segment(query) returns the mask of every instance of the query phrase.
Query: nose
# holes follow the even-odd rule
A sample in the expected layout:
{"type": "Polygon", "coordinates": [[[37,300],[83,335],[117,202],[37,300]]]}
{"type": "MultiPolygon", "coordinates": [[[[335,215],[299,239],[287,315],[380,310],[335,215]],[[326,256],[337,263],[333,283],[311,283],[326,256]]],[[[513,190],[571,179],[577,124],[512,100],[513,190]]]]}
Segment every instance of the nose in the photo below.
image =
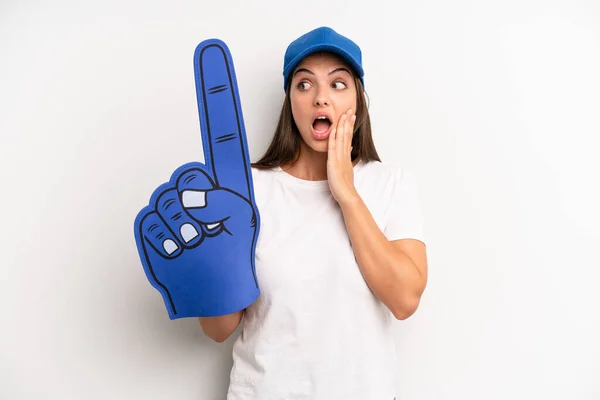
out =
{"type": "Polygon", "coordinates": [[[321,90],[316,94],[315,98],[314,105],[318,107],[321,107],[330,105],[330,100],[326,91],[325,90],[321,90]]]}

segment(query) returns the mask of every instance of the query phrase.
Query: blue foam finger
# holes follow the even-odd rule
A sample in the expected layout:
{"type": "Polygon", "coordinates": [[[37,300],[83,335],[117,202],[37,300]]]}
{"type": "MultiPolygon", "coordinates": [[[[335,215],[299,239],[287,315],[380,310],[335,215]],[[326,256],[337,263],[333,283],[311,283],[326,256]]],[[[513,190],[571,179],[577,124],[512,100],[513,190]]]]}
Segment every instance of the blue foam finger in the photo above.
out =
{"type": "Polygon", "coordinates": [[[151,208],[146,205],[138,214],[135,221],[135,237],[138,250],[147,278],[153,287],[159,291],[162,296],[170,316],[176,314],[174,303],[169,290],[156,274],[152,266],[151,260],[155,260],[162,257],[165,260],[174,259],[182,253],[182,246],[179,245],[175,237],[168,229],[158,214],[151,208]]]}
{"type": "Polygon", "coordinates": [[[179,241],[173,233],[173,232],[169,230],[164,222],[157,213],[153,211],[150,211],[142,216],[140,222],[140,237],[143,237],[147,245],[151,247],[156,253],[167,259],[172,259],[177,257],[182,251],[182,247],[179,241]]]}
{"type": "Polygon", "coordinates": [[[178,239],[184,248],[193,248],[203,239],[202,234],[202,227],[187,214],[182,205],[177,190],[173,188],[162,193],[158,198],[155,208],[161,218],[171,231],[178,239]]]}
{"type": "Polygon", "coordinates": [[[134,223],[136,245],[148,280],[161,294],[170,318],[219,316],[242,310],[252,304],[260,294],[255,268],[255,251],[260,225],[260,213],[255,203],[248,147],[232,58],[226,45],[218,39],[210,39],[199,44],[194,53],[194,70],[205,163],[196,162],[186,163],[173,172],[169,181],[159,186],[152,195],[148,204],[138,214],[134,223]]]}
{"type": "Polygon", "coordinates": [[[199,45],[194,53],[198,109],[200,117],[204,149],[205,162],[219,186],[228,188],[251,200],[253,196],[250,162],[248,155],[246,136],[233,62],[227,46],[221,40],[213,39],[204,42],[199,45]]]}

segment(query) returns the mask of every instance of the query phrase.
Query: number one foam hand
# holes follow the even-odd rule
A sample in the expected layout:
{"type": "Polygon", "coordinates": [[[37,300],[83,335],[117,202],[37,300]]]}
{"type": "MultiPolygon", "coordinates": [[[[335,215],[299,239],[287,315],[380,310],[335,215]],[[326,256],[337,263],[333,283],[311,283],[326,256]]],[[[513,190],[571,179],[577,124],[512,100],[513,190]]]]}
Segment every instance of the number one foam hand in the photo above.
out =
{"type": "Polygon", "coordinates": [[[151,196],[149,204],[140,211],[135,220],[135,238],[139,254],[148,280],[161,294],[171,319],[190,317],[205,317],[225,315],[241,310],[253,303],[260,294],[255,267],[255,252],[260,224],[260,216],[255,202],[247,142],[233,61],[227,45],[216,38],[199,43],[194,54],[194,65],[197,99],[205,163],[195,162],[185,164],[174,171],[169,182],[160,185],[151,196]]]}

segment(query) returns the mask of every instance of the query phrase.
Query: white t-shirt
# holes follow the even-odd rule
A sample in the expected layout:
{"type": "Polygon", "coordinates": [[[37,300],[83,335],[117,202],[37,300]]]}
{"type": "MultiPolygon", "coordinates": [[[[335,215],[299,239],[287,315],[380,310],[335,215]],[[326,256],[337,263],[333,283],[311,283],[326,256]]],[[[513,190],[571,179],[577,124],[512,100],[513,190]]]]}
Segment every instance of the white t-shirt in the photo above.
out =
{"type": "MultiPolygon", "coordinates": [[[[228,400],[390,400],[394,399],[395,352],[392,332],[393,314],[373,295],[362,276],[353,252],[340,207],[331,194],[327,181],[310,181],[298,179],[278,168],[269,171],[252,168],[254,191],[261,222],[256,251],[256,267],[261,295],[246,311],[239,336],[234,343],[228,400]]],[[[354,184],[378,225],[389,240],[412,238],[424,241],[422,222],[415,179],[407,170],[378,162],[361,162],[354,167],[354,184]]]]}

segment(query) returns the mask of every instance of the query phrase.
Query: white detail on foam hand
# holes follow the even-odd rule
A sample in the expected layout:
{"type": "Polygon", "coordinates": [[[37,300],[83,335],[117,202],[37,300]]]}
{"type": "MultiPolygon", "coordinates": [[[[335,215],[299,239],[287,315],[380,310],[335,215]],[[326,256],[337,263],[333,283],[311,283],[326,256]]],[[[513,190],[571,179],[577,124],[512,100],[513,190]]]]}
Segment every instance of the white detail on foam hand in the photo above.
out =
{"type": "Polygon", "coordinates": [[[220,222],[216,222],[218,223],[210,224],[206,224],[206,225],[209,230],[213,230],[214,229],[220,225],[220,222]]]}
{"type": "Polygon", "coordinates": [[[192,224],[186,223],[187,224],[183,224],[180,228],[180,233],[183,239],[186,243],[190,242],[193,239],[198,236],[198,232],[192,224]]]}
{"type": "Polygon", "coordinates": [[[192,208],[205,207],[206,205],[206,192],[204,191],[185,190],[182,194],[182,202],[184,207],[188,208],[192,208]]]}
{"type": "Polygon", "coordinates": [[[163,247],[166,252],[170,255],[178,249],[178,247],[176,243],[173,240],[169,239],[168,239],[163,242],[163,247]]]}

